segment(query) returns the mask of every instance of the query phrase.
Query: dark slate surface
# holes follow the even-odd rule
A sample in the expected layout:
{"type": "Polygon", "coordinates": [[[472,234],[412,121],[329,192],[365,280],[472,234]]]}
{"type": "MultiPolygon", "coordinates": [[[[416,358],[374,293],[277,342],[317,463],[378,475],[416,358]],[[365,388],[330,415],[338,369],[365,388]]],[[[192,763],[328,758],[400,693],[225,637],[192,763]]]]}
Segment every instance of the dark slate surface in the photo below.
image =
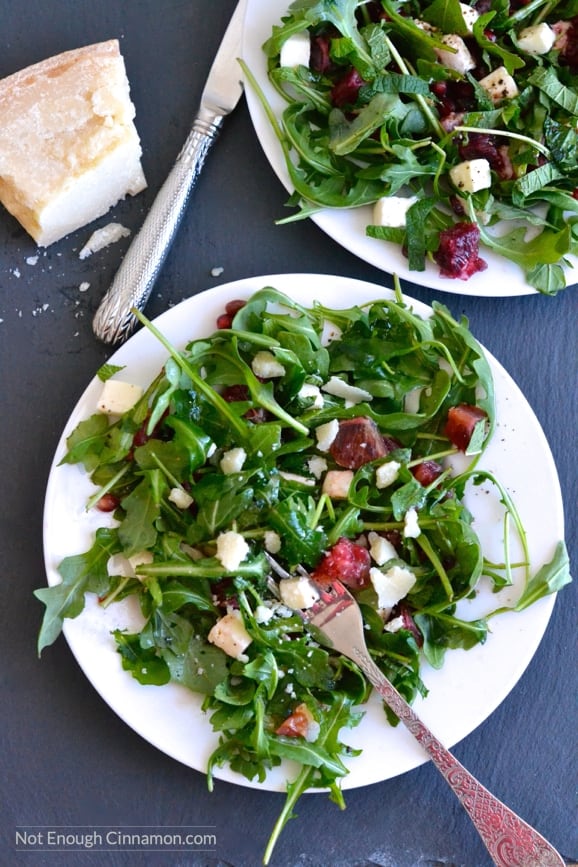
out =
{"type": "MultiPolygon", "coordinates": [[[[38,254],[34,243],[5,211],[0,212],[0,362],[3,441],[0,456],[2,486],[0,639],[2,643],[0,854],[1,864],[144,865],[257,865],[283,796],[218,783],[213,794],[207,794],[204,777],[173,761],[134,734],[109,709],[84,678],[62,638],[38,660],[34,646],[42,612],[31,591],[43,584],[42,507],[49,467],[61,430],[84,387],[112,351],[93,338],[90,320],[129,242],[123,241],[81,262],[77,253],[89,234],[85,229],[42,252],[34,266],[25,261],[38,254]],[[185,857],[176,854],[26,853],[15,851],[16,829],[25,825],[110,826],[213,826],[218,841],[215,853],[185,857]]],[[[231,0],[209,3],[198,0],[53,1],[0,0],[0,77],[59,51],[111,37],[120,37],[132,86],[150,189],[115,209],[114,218],[136,231],[180,147],[199,98],[204,77],[234,4],[231,0]]],[[[183,298],[216,284],[211,268],[223,267],[222,282],[257,274],[298,271],[337,273],[390,285],[390,277],[354,258],[310,223],[274,227],[287,196],[264,159],[243,102],[214,149],[147,311],[154,316],[183,298]]],[[[576,591],[570,587],[559,597],[545,637],[522,680],[492,716],[454,749],[457,755],[492,790],[549,838],[570,861],[578,858],[575,804],[576,778],[576,591]]],[[[279,844],[273,862],[278,867],[345,865],[485,867],[490,862],[471,825],[437,773],[426,765],[399,778],[348,793],[344,814],[323,796],[306,796],[279,844]]],[[[466,314],[476,335],[511,373],[528,398],[546,433],[558,468],[566,504],[567,536],[571,554],[576,552],[576,289],[552,298],[533,296],[504,300],[442,295],[455,315],[466,314]]],[[[441,293],[405,284],[407,293],[428,303],[441,293]]]]}

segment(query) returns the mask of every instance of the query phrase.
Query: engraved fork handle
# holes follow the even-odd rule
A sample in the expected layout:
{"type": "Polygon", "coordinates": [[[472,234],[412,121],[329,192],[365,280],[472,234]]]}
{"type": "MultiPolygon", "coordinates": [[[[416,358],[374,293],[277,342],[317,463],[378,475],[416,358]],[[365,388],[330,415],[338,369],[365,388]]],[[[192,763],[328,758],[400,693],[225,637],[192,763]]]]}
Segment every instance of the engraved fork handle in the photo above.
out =
{"type": "Polygon", "coordinates": [[[352,656],[376,690],[426,751],[469,815],[497,867],[564,867],[565,863],[559,853],[536,831],[487,790],[443,745],[419,718],[401,695],[385,677],[366,651],[354,646],[352,656]]]}
{"type": "Polygon", "coordinates": [[[209,150],[216,138],[225,117],[201,108],[194,121],[191,130],[169,174],[159,192],[140,230],[134,239],[112,283],[104,297],[94,317],[93,330],[97,337],[107,343],[114,343],[128,337],[137,322],[131,308],[143,309],[148,299],[181,222],[192,190],[195,185],[209,150]]]}

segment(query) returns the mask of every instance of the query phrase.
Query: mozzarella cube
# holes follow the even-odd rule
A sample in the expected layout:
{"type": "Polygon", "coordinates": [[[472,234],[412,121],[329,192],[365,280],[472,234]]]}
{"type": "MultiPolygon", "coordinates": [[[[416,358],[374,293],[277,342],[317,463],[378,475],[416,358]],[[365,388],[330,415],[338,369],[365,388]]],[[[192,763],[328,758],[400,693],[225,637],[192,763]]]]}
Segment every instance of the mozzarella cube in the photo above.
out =
{"type": "Polygon", "coordinates": [[[348,495],[349,489],[355,473],[351,470],[329,470],[324,478],[322,486],[322,493],[327,495],[332,499],[346,499],[348,495]]]}
{"type": "Polygon", "coordinates": [[[419,525],[417,512],[415,508],[409,508],[404,517],[404,527],[403,534],[405,538],[416,538],[422,533],[419,525]]]}
{"type": "Polygon", "coordinates": [[[322,390],[329,394],[343,399],[347,401],[352,405],[366,401],[372,401],[372,395],[365,390],[352,385],[335,376],[331,376],[330,380],[322,386],[322,390]]]}
{"type": "Polygon", "coordinates": [[[193,499],[183,488],[177,487],[173,487],[170,492],[168,498],[178,508],[184,510],[188,509],[193,504],[193,499]]]}
{"type": "Polygon", "coordinates": [[[490,163],[484,158],[478,158],[464,161],[451,168],[449,173],[452,183],[461,191],[473,193],[479,190],[490,188],[492,182],[491,178],[490,163]]]}
{"type": "Polygon", "coordinates": [[[376,487],[379,489],[383,489],[389,486],[396,481],[401,464],[395,460],[391,460],[377,467],[376,472],[376,487]]]}
{"type": "Polygon", "coordinates": [[[283,68],[293,68],[299,66],[304,66],[309,67],[311,50],[309,33],[305,30],[294,34],[287,39],[283,44],[281,48],[279,65],[283,68]]]}
{"type": "Polygon", "coordinates": [[[396,565],[384,572],[375,567],[371,568],[369,573],[371,582],[378,597],[378,607],[381,609],[392,609],[400,600],[404,598],[414,585],[416,581],[415,574],[406,568],[396,565]]]}
{"type": "Polygon", "coordinates": [[[121,415],[127,412],[134,407],[143,394],[142,388],[136,385],[117,380],[109,379],[104,384],[97,404],[97,408],[101,413],[116,415],[121,415]]]}
{"type": "Polygon", "coordinates": [[[368,533],[369,553],[378,566],[382,566],[388,561],[397,557],[397,551],[391,542],[384,537],[374,532],[368,533]]]}
{"type": "Polygon", "coordinates": [[[479,85],[484,88],[493,101],[497,103],[503,100],[515,98],[519,93],[518,88],[514,79],[507,71],[502,65],[478,81],[479,85]]]}
{"type": "Polygon", "coordinates": [[[448,46],[448,50],[436,49],[436,54],[440,62],[446,67],[463,74],[475,67],[476,63],[472,56],[463,39],[458,34],[449,34],[442,37],[442,43],[448,46]]]}
{"type": "Polygon", "coordinates": [[[246,451],[242,447],[238,447],[229,450],[224,453],[220,461],[220,467],[223,473],[227,475],[240,472],[244,464],[247,457],[246,451]]]}
{"type": "Polygon", "coordinates": [[[410,207],[419,200],[416,196],[407,197],[389,196],[377,200],[374,205],[373,210],[373,224],[386,227],[397,228],[405,227],[406,223],[406,214],[410,207]]]}
{"type": "Polygon", "coordinates": [[[281,579],[279,583],[279,590],[282,602],[292,609],[306,609],[311,607],[319,598],[319,593],[317,589],[309,578],[305,576],[296,576],[291,578],[281,579]]]}
{"type": "Polygon", "coordinates": [[[249,547],[246,541],[242,535],[234,531],[227,531],[219,534],[217,538],[217,546],[216,557],[228,572],[234,572],[249,553],[249,547]]]}
{"type": "Polygon", "coordinates": [[[479,17],[479,12],[474,8],[464,3],[459,2],[459,4],[466,27],[469,34],[473,34],[473,26],[479,17]]]}
{"type": "Polygon", "coordinates": [[[540,55],[548,53],[552,48],[557,37],[552,29],[547,23],[543,22],[542,23],[525,28],[518,34],[517,43],[520,50],[531,55],[540,55]]]}
{"type": "Polygon", "coordinates": [[[251,644],[252,640],[245,627],[239,610],[227,614],[218,620],[211,629],[207,637],[209,641],[221,649],[228,655],[234,658],[239,658],[246,648],[251,644]]]}
{"type": "Polygon", "coordinates": [[[315,429],[315,433],[317,441],[317,448],[321,451],[328,451],[336,437],[339,431],[339,423],[335,418],[329,422],[322,424],[315,429]]]}
{"type": "Polygon", "coordinates": [[[253,358],[251,364],[252,371],[256,376],[264,379],[277,378],[284,376],[286,371],[284,367],[275,357],[272,353],[266,350],[260,350],[253,358]]]}

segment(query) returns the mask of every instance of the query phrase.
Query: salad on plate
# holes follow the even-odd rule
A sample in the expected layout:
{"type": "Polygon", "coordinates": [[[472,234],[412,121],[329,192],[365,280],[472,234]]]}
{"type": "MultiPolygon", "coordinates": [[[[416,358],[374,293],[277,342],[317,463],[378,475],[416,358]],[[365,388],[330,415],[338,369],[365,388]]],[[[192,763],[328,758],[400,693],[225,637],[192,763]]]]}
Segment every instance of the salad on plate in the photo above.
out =
{"type": "MultiPolygon", "coordinates": [[[[341,785],[356,754],[342,734],[358,724],[371,688],[356,664],[323,646],[309,633],[299,612],[316,601],[316,582],[340,578],[355,595],[364,617],[367,643],[374,661],[409,702],[428,693],[421,673],[425,664],[440,669],[449,650],[468,650],[489,640],[490,622],[504,612],[520,612],[570,581],[566,548],[560,539],[551,561],[531,570],[524,528],[509,492],[489,470],[476,467],[496,427],[493,372],[465,320],[456,321],[444,306],[434,303],[430,318],[417,315],[397,289],[394,296],[338,310],[316,302],[307,308],[269,285],[243,300],[230,299],[209,336],[196,338],[181,351],[139,313],[143,322],[166,348],[169,359],[145,389],[130,383],[130,372],[109,363],[98,372],[103,385],[94,411],[69,433],[61,465],[82,465],[94,487],[85,509],[100,516],[90,549],[64,558],[59,564],[60,582],[35,592],[46,608],[39,638],[39,652],[57,638],[65,620],[80,616],[88,596],[105,609],[130,598],[138,604],[141,625],[136,629],[115,628],[113,635],[121,666],[142,685],[178,684],[203,697],[203,710],[219,741],[208,762],[208,783],[224,764],[249,780],[264,781],[269,770],[289,760],[299,771],[287,785],[287,799],[265,853],[266,862],[299,797],[309,789],[326,789],[338,805],[345,806],[341,785]],[[467,487],[492,486],[502,504],[504,545],[500,562],[486,556],[463,496],[467,487]],[[523,578],[511,606],[496,600],[484,614],[468,619],[463,607],[486,581],[495,593],[508,587],[521,569],[523,578]],[[267,557],[271,554],[291,577],[277,580],[267,557]]],[[[398,722],[386,709],[382,724],[398,722]]]]}
{"type": "Polygon", "coordinates": [[[518,267],[529,287],[551,296],[566,286],[578,246],[578,51],[578,7],[575,0],[530,0],[480,0],[470,4],[456,0],[295,0],[264,44],[269,82],[285,102],[281,118],[273,111],[250,68],[244,64],[245,75],[267,115],[282,150],[293,193],[288,203],[298,210],[280,223],[315,215],[327,209],[354,209],[372,205],[367,235],[399,245],[417,278],[428,262],[434,263],[442,277],[466,280],[488,267],[483,254],[489,250],[518,267]]]}

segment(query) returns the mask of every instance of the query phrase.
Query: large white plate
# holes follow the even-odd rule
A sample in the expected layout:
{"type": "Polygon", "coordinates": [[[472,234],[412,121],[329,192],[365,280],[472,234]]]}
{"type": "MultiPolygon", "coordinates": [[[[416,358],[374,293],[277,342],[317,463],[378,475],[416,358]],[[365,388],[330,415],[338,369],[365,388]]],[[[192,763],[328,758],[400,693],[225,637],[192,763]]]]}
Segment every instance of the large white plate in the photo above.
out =
{"type": "MultiPolygon", "coordinates": [[[[464,295],[508,297],[535,293],[534,288],[528,285],[521,268],[486,248],[482,248],[480,255],[489,264],[487,269],[474,275],[466,281],[441,277],[435,264],[427,262],[425,272],[409,271],[406,259],[397,245],[366,236],[366,228],[372,221],[371,205],[353,209],[325,209],[312,216],[313,221],[334,240],[366,262],[390,274],[394,274],[415,284],[451,293],[464,295]]],[[[276,116],[280,118],[285,102],[268,80],[266,62],[262,46],[271,34],[273,25],[280,24],[282,16],[286,16],[291,0],[248,0],[243,41],[243,58],[263,91],[276,116]]],[[[293,191],[281,148],[255,92],[247,81],[245,91],[254,128],[265,154],[277,176],[288,191],[293,191]]],[[[567,277],[569,285],[578,279],[578,273],[569,267],[567,277]]],[[[568,257],[569,261],[578,266],[576,257],[568,257]]]]}
{"type": "MultiPolygon", "coordinates": [[[[196,696],[178,685],[140,686],[122,667],[109,630],[131,625],[135,613],[122,602],[103,612],[92,599],[80,617],[65,622],[65,637],[86,676],[110,707],[133,729],[153,745],[188,766],[203,771],[217,740],[196,696]]],[[[492,631],[485,645],[466,652],[451,651],[441,672],[424,668],[424,679],[431,692],[427,699],[416,701],[415,709],[449,747],[471,732],[502,702],[527,667],[547,626],[554,600],[550,596],[520,614],[507,614],[492,620],[492,631]]],[[[495,378],[498,420],[496,433],[484,457],[482,466],[495,472],[515,498],[528,533],[533,570],[552,558],[556,542],[563,537],[563,516],[560,488],[552,456],[538,421],[517,386],[495,359],[488,355],[495,378]]],[[[273,286],[309,306],[315,298],[327,306],[346,307],[352,303],[392,296],[389,290],[372,284],[334,276],[298,274],[255,277],[217,287],[187,300],[160,316],[155,324],[180,348],[190,339],[210,334],[227,301],[246,296],[266,285],[273,286]]],[[[79,421],[93,414],[102,385],[96,377],[89,385],[71,414],[57,449],[48,482],[44,518],[45,560],[49,585],[60,582],[57,567],[63,557],[85,551],[91,546],[95,527],[103,521],[102,513],[88,514],[84,505],[93,488],[82,469],[59,463],[65,451],[65,440],[79,421]]],[[[361,756],[351,760],[346,789],[391,778],[423,763],[427,757],[402,726],[394,729],[387,724],[378,701],[370,703],[360,727],[346,734],[346,741],[364,750],[361,756]]],[[[140,330],[110,358],[111,363],[125,366],[124,379],[146,386],[167,359],[165,349],[145,330],[140,330]]],[[[495,493],[478,487],[467,498],[488,557],[501,561],[502,513],[495,493]]],[[[510,604],[521,588],[517,586],[496,596],[483,589],[475,601],[464,604],[462,612],[468,618],[493,609],[499,604],[510,604]]],[[[217,772],[220,778],[243,785],[282,791],[294,769],[285,766],[272,772],[264,784],[252,784],[225,768],[217,772]]],[[[419,315],[428,316],[431,308],[407,298],[419,315]]]]}

